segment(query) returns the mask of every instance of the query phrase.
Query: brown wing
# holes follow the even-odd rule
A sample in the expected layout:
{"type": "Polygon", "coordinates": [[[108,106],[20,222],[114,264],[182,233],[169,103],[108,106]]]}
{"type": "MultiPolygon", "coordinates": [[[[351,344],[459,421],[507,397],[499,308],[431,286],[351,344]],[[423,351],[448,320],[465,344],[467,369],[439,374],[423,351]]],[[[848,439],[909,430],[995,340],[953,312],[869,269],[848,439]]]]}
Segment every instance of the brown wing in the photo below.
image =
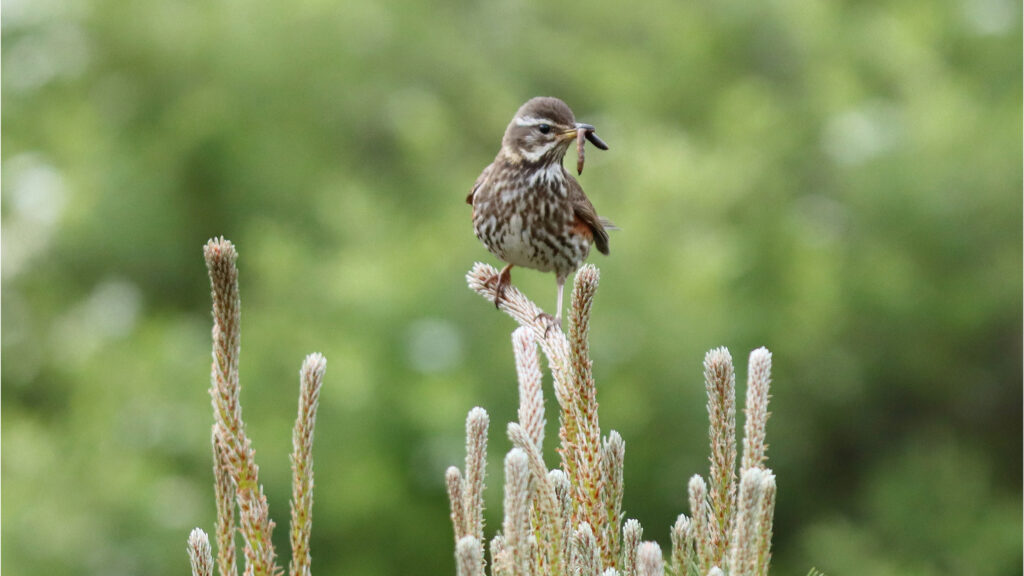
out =
{"type": "Polygon", "coordinates": [[[491,172],[494,164],[492,163],[486,167],[478,177],[466,199],[466,204],[473,205],[473,197],[477,190],[485,183],[491,172]]]}
{"type": "Polygon", "coordinates": [[[593,240],[598,250],[605,255],[609,254],[609,237],[601,219],[592,204],[586,196],[578,182],[566,172],[568,183],[568,196],[573,205],[576,218],[593,233],[593,240]]]}

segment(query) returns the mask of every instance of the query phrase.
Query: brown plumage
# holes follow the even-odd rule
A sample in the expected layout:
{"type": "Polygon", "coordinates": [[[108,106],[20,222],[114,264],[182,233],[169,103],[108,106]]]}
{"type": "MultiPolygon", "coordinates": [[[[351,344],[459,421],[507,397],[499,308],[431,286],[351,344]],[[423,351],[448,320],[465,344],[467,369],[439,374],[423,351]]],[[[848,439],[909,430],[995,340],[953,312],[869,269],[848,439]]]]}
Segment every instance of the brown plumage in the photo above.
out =
{"type": "Polygon", "coordinates": [[[560,324],[563,289],[566,278],[578,268],[587,257],[592,243],[603,254],[609,253],[607,228],[615,229],[609,221],[600,217],[578,182],[563,166],[562,162],[569,146],[577,142],[577,169],[583,172],[583,138],[604,150],[608,147],[595,135],[593,126],[576,122],[571,109],[558,98],[538,97],[530,100],[519,109],[507,128],[497,157],[479,176],[466,200],[473,206],[473,224],[475,234],[491,252],[507,264],[497,278],[497,306],[503,291],[510,281],[510,268],[517,266],[555,273],[558,289],[556,324],[560,324]]]}

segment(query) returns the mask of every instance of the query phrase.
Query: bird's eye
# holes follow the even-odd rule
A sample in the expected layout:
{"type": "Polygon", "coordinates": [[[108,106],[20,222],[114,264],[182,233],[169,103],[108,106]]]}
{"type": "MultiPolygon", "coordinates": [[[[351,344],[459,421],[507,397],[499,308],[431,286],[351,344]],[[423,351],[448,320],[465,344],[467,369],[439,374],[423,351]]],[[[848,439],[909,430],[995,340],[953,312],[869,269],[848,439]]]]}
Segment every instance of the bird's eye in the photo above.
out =
{"type": "Polygon", "coordinates": [[[539,125],[538,126],[538,130],[543,134],[548,134],[551,130],[551,129],[550,125],[546,124],[541,124],[539,125]]]}

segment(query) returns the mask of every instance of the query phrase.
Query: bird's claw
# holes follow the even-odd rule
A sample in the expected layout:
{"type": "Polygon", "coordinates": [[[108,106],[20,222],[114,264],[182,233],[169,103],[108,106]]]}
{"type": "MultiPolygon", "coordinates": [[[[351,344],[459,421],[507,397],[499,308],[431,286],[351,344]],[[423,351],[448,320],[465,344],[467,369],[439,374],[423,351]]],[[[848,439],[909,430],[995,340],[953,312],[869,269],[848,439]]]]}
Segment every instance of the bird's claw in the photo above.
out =
{"type": "Polygon", "coordinates": [[[509,269],[505,267],[502,271],[488,279],[487,284],[489,285],[493,283],[495,292],[494,303],[496,309],[500,309],[500,304],[505,298],[505,292],[511,283],[511,277],[509,269]]]}
{"type": "Polygon", "coordinates": [[[561,319],[544,312],[540,312],[533,320],[538,321],[543,320],[546,324],[544,335],[545,340],[547,338],[552,328],[556,328],[561,332],[561,319]]]}

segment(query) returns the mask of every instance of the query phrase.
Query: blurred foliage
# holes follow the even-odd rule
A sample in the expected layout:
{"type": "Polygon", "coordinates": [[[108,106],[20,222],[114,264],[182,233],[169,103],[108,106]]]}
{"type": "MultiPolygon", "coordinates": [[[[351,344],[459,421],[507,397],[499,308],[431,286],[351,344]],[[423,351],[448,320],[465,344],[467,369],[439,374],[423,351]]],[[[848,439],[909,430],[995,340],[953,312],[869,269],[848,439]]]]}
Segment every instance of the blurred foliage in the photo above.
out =
{"type": "MultiPolygon", "coordinates": [[[[317,574],[363,575],[455,573],[442,470],[461,459],[463,415],[476,404],[492,413],[489,531],[498,525],[504,422],[516,417],[511,322],[466,289],[462,276],[474,260],[495,261],[473,237],[464,197],[519,103],[539,94],[559,95],[612,146],[608,153],[591,150],[582,182],[600,212],[620,225],[609,258],[594,256],[604,278],[594,311],[593,348],[604,429],[618,429],[627,441],[625,508],[665,547],[675,514],[686,510],[685,481],[708,466],[701,361],[707,348],[728,345],[742,367],[748,350],[764,344],[776,354],[769,455],[779,483],[774,572],[878,575],[1021,574],[1022,434],[1021,12],[1014,0],[588,2],[332,1],[263,2],[6,0],[3,4],[2,554],[11,574],[187,574],[186,538],[193,525],[211,529],[214,511],[209,446],[209,295],[200,246],[221,233],[239,246],[243,304],[242,401],[277,528],[278,550],[287,557],[288,451],[302,357],[319,350],[330,360],[317,430],[313,568],[317,574]]],[[[536,300],[554,305],[553,277],[519,270],[513,280],[536,300]]]]}

